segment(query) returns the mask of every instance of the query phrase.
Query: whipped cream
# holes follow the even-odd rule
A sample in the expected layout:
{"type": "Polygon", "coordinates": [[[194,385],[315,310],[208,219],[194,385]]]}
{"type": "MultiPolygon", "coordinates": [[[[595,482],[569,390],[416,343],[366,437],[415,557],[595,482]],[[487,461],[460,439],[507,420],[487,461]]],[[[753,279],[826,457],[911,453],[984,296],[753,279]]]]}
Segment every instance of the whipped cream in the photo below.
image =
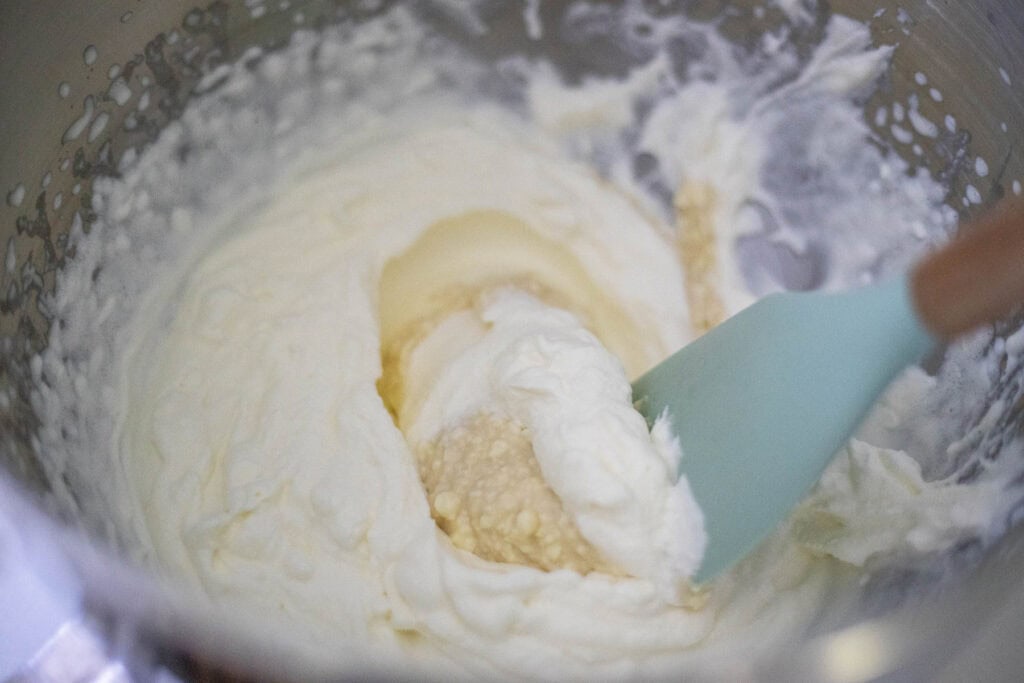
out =
{"type": "MultiPolygon", "coordinates": [[[[687,334],[681,270],[662,232],[586,169],[551,156],[508,133],[512,124],[485,116],[479,129],[471,120],[390,139],[280,186],[271,204],[238,219],[235,235],[170,276],[135,322],[125,377],[118,457],[141,501],[137,516],[161,566],[195,580],[220,601],[258,592],[253,601],[307,627],[322,619],[310,637],[325,647],[342,635],[368,638],[378,629],[419,632],[443,650],[446,640],[511,665],[520,646],[509,636],[518,632],[541,647],[549,626],[575,642],[557,656],[607,657],[608,637],[593,637],[588,607],[597,599],[624,618],[646,619],[680,647],[703,633],[709,621],[680,607],[705,544],[699,510],[676,471],[680,451],[664,425],[652,434],[634,408],[626,369],[568,308],[610,307],[607,301],[573,297],[598,283],[614,304],[619,341],[644,334],[641,366],[670,351],[687,334]],[[582,572],[559,568],[557,540],[542,544],[551,572],[522,563],[488,564],[455,548],[431,520],[414,452],[480,414],[504,417],[525,428],[543,479],[600,562],[582,572]],[[399,341],[406,326],[395,321],[430,309],[387,310],[397,298],[379,295],[386,272],[388,291],[442,301],[454,278],[463,289],[480,277],[505,286],[484,291],[478,310],[439,310],[440,322],[412,347],[404,364],[397,426],[382,400],[382,318],[387,317],[399,341]],[[507,258],[492,244],[492,257],[452,271],[452,250],[431,250],[416,240],[426,233],[441,241],[447,226],[473,215],[480,247],[506,230],[526,231],[571,268],[558,268],[550,280],[522,254],[507,258]],[[543,287],[565,307],[548,304],[514,285],[543,287]],[[411,290],[400,286],[412,270],[421,281],[411,290]],[[271,591],[253,590],[269,575],[271,591]],[[561,283],[567,272],[587,281],[561,283]]],[[[496,515],[498,496],[509,494],[526,536],[545,535],[547,526],[530,522],[529,489],[496,475],[442,491],[458,498],[486,497],[479,517],[496,515]]],[[[464,448],[452,467],[465,468],[477,455],[464,448]]]]}
{"type": "MultiPolygon", "coordinates": [[[[649,578],[672,600],[681,600],[687,578],[697,570],[705,542],[701,513],[684,477],[677,477],[680,449],[664,419],[650,433],[645,420],[632,406],[632,391],[623,367],[573,315],[514,288],[486,293],[476,309],[462,312],[438,325],[414,351],[405,372],[417,378],[416,390],[409,389],[407,401],[416,407],[398,410],[403,419],[411,412],[405,432],[415,449],[449,431],[461,429],[468,418],[480,414],[504,417],[527,431],[543,479],[567,511],[583,537],[598,550],[601,559],[631,576],[649,578]]],[[[493,506],[502,494],[514,493],[524,483],[505,480],[500,475],[463,483],[461,497],[477,495],[493,506]]],[[[434,456],[420,469],[465,468],[462,462],[436,464],[445,449],[433,448],[434,456]]],[[[515,512],[526,527],[534,526],[529,505],[515,512]]],[[[563,538],[547,541],[543,552],[557,557],[563,538]]],[[[490,441],[501,439],[500,433],[490,432],[490,441]]],[[[464,459],[472,462],[473,453],[462,452],[464,459]]],[[[576,569],[589,569],[581,561],[576,569]]]]}
{"type": "Polygon", "coordinates": [[[46,352],[36,363],[39,458],[63,504],[169,583],[220,607],[228,618],[264,626],[275,640],[308,657],[340,665],[338,650],[451,675],[597,679],[648,678],[787,646],[823,613],[840,622],[877,570],[926,563],[966,540],[996,535],[1015,497],[990,495],[1017,474],[976,456],[985,434],[968,431],[997,374],[977,372],[987,339],[958,346],[935,378],[914,371],[899,381],[794,517],[756,552],[700,595],[687,594],[683,580],[700,556],[699,514],[672,475],[678,452],[664,421],[650,434],[629,405],[628,383],[718,319],[777,288],[847,288],[900,269],[954,223],[941,185],[875,145],[858,104],[887,64],[889,49],[872,48],[868,27],[837,16],[824,22],[819,45],[801,53],[789,39],[812,22],[806,3],[784,2],[792,23],[765,35],[747,61],[707,23],[647,16],[644,3],[572,7],[559,30],[567,41],[601,26],[626,44],[620,74],[572,79],[545,57],[510,56],[491,67],[447,42],[404,5],[374,20],[296,35],[286,50],[252,55],[216,74],[222,85],[194,101],[153,146],[123,165],[121,178],[96,182],[92,229],[72,231],[75,254],[47,305],[57,320],[46,352]],[[645,34],[622,31],[640,17],[651,29],[645,34]],[[711,285],[694,297],[696,279],[711,285]]]}

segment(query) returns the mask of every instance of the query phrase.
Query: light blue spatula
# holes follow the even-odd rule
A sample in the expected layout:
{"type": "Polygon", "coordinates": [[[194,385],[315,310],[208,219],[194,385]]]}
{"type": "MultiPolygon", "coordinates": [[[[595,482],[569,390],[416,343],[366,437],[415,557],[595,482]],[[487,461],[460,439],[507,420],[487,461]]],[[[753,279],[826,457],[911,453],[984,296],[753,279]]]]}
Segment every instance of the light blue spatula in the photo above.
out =
{"type": "Polygon", "coordinates": [[[709,543],[696,581],[709,581],[751,551],[802,499],[893,377],[941,342],[1006,314],[1024,301],[1024,213],[1018,207],[994,214],[921,264],[903,279],[846,293],[788,293],[769,296],[736,315],[658,365],[632,385],[637,406],[650,422],[667,410],[684,451],[681,467],[704,514],[709,543]]]}

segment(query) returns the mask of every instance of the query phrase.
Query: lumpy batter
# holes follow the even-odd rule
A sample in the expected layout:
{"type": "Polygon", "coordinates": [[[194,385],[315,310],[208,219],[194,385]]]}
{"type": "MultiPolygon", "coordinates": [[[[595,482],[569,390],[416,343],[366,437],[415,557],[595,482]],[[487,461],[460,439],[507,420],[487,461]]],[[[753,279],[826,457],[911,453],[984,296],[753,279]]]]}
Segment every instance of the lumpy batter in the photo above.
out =
{"type": "Polygon", "coordinates": [[[685,452],[663,419],[651,431],[631,404],[630,380],[761,293],[782,286],[762,272],[744,273],[734,254],[755,236],[777,250],[813,253],[825,225],[833,250],[813,285],[844,288],[907,260],[890,256],[921,223],[949,224],[941,187],[873,147],[854,101],[884,70],[889,51],[870,49],[867,28],[837,16],[807,61],[769,40],[779,71],[746,70],[710,27],[680,21],[659,25],[666,42],[701,36],[707,56],[681,76],[662,51],[621,78],[564,85],[546,63],[511,60],[501,66],[518,90],[500,106],[477,94],[492,74],[458,51],[444,52],[416,18],[399,8],[349,34],[298,35],[293,46],[253,67],[237,66],[218,93],[198,100],[120,180],[97,184],[93,232],[73,235],[79,251],[51,306],[63,320],[38,364],[41,455],[53,481],[74,487],[75,503],[140,561],[224,607],[262,622],[282,641],[328,660],[345,643],[379,658],[465,674],[581,679],[655,676],[710,654],[769,649],[805,628],[832,585],[860,581],[859,567],[940,552],[965,538],[985,535],[998,514],[996,474],[964,484],[926,479],[900,426],[908,412],[924,415],[938,380],[915,369],[897,385],[789,522],[755,554],[708,588],[689,585],[705,545],[700,513],[677,469],[685,452]],[[813,168],[827,201],[808,198],[786,185],[783,162],[813,168]]]}

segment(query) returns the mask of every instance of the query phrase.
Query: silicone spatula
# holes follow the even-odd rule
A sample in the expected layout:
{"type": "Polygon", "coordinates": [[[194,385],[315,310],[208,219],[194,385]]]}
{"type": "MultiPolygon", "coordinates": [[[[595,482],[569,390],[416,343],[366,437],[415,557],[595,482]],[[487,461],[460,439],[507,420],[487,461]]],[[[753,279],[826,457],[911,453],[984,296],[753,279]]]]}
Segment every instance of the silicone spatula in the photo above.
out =
{"type": "Polygon", "coordinates": [[[656,366],[633,384],[634,401],[650,423],[667,411],[684,453],[680,468],[704,514],[709,543],[696,582],[709,581],[749,553],[803,498],[891,380],[939,344],[1012,311],[1024,301],[1024,206],[1004,206],[965,231],[955,240],[920,263],[905,278],[844,293],[785,293],[770,295],[737,314],[656,366]]]}

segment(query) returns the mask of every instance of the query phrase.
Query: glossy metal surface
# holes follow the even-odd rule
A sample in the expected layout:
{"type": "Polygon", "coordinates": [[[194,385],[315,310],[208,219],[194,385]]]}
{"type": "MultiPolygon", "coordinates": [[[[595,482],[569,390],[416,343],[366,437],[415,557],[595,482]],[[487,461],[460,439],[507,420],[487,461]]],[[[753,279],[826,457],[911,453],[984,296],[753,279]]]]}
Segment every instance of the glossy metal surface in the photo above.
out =
{"type": "MultiPolygon", "coordinates": [[[[276,678],[374,674],[379,677],[400,673],[381,663],[362,661],[358,652],[349,653],[346,668],[299,658],[239,626],[227,625],[205,604],[171,590],[126,565],[70,527],[51,521],[44,512],[46,481],[31,455],[31,435],[38,426],[28,402],[28,368],[32,354],[46,342],[46,320],[39,310],[39,294],[53,287],[53,276],[67,255],[63,238],[76,211],[87,213],[91,179],[112,171],[124,150],[146,142],[177,115],[202,73],[256,45],[279,46],[298,25],[313,26],[381,4],[319,0],[266,4],[266,13],[255,17],[249,1],[217,1],[194,10],[191,2],[120,0],[73,3],[58,0],[5,0],[0,11],[0,193],[25,186],[21,204],[0,203],[0,244],[16,254],[16,264],[0,278],[0,334],[7,339],[0,355],[0,387],[9,393],[0,410],[0,485],[16,481],[34,502],[17,508],[72,560],[85,591],[84,613],[111,644],[106,652],[132,660],[142,651],[180,664],[182,653],[207,659],[228,670],[251,671],[276,678]],[[138,112],[138,89],[122,107],[107,72],[115,64],[153,81],[154,100],[144,113],[138,112]],[[88,130],[64,144],[62,137],[87,108],[88,95],[94,107],[109,114],[107,126],[90,141],[88,130]]],[[[923,98],[921,112],[940,122],[947,111],[956,115],[957,127],[919,157],[895,140],[889,126],[875,128],[880,144],[889,144],[951,182],[951,197],[960,197],[970,182],[988,203],[1011,192],[1011,180],[1024,177],[1024,10],[1020,0],[922,0],[892,1],[833,0],[832,9],[871,22],[877,42],[896,46],[893,74],[866,108],[906,98],[920,70],[943,95],[942,104],[923,98]],[[988,158],[992,172],[981,180],[970,173],[974,154],[988,158]]],[[[817,636],[766,662],[729,660],[690,675],[694,679],[859,681],[879,678],[901,681],[931,679],[977,633],[998,616],[1008,596],[1024,595],[1020,568],[1024,562],[1024,532],[1019,527],[976,567],[977,556],[967,553],[963,580],[893,610],[874,609],[883,616],[847,627],[839,620],[817,636]]],[[[1007,435],[1020,430],[1021,414],[1010,399],[992,438],[978,446],[999,453],[1007,435]]],[[[748,7],[756,3],[713,1],[678,2],[684,10],[710,17],[727,6],[748,7]]],[[[997,385],[993,400],[1020,396],[1022,377],[1008,375],[997,385]]],[[[511,3],[507,25],[521,21],[521,6],[511,3]]],[[[1024,625],[1011,621],[1017,640],[1024,636],[1024,625]]],[[[556,12],[564,3],[545,3],[545,12],[556,12]]],[[[153,669],[128,667],[145,678],[153,669]]],[[[989,671],[1004,674],[998,663],[989,671]]]]}

